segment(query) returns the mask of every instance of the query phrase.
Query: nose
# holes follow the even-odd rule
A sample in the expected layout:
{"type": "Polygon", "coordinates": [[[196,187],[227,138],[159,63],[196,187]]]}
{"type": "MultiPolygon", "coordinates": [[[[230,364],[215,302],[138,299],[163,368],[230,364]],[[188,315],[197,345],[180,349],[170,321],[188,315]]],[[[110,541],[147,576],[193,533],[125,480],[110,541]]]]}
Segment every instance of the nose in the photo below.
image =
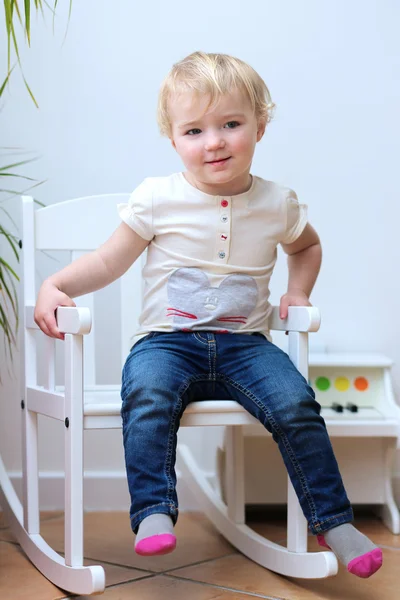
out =
{"type": "Polygon", "coordinates": [[[210,133],[207,137],[205,144],[205,150],[208,151],[213,151],[217,149],[222,148],[225,146],[225,140],[224,140],[222,135],[218,133],[210,133]]]}

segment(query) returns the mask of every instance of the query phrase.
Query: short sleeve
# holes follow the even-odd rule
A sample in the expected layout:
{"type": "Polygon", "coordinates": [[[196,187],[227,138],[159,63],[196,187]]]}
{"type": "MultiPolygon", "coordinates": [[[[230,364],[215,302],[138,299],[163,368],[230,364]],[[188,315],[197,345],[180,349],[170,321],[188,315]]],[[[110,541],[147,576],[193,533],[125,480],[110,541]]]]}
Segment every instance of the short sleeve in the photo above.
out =
{"type": "Polygon", "coordinates": [[[152,240],[154,236],[153,227],[153,196],[149,178],[145,179],[133,192],[130,197],[128,203],[121,203],[117,204],[117,208],[120,218],[136,232],[140,236],[148,241],[152,240]]]}
{"type": "Polygon", "coordinates": [[[292,190],[287,190],[286,199],[286,227],[281,243],[284,244],[289,244],[295,241],[302,233],[307,223],[307,205],[303,204],[299,204],[296,193],[292,190]]]}

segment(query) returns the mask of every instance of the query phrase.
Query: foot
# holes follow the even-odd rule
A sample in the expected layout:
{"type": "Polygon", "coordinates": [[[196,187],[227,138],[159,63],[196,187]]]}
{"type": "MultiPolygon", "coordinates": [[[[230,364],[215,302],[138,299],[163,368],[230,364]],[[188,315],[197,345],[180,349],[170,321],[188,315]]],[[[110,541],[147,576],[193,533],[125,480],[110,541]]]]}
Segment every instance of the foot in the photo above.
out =
{"type": "Polygon", "coordinates": [[[176,546],[176,538],[173,532],[173,523],[170,517],[164,514],[152,514],[141,522],[136,536],[135,547],[136,553],[143,556],[154,556],[167,554],[173,551],[176,546]]]}
{"type": "Polygon", "coordinates": [[[374,574],[382,565],[382,551],[367,537],[349,523],[347,523],[333,528],[322,535],[317,535],[317,540],[320,546],[331,549],[342,563],[346,566],[349,572],[361,578],[367,578],[374,574]]]}

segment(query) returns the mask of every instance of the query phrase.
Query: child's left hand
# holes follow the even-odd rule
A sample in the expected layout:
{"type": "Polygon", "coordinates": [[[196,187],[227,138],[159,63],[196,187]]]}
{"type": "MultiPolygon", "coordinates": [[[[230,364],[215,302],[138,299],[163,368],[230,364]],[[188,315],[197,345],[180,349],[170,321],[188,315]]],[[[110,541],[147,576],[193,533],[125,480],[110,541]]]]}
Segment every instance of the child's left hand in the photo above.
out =
{"type": "Polygon", "coordinates": [[[287,318],[288,314],[288,306],[312,306],[309,300],[307,295],[301,289],[288,292],[281,297],[280,304],[280,318],[283,319],[287,318]]]}

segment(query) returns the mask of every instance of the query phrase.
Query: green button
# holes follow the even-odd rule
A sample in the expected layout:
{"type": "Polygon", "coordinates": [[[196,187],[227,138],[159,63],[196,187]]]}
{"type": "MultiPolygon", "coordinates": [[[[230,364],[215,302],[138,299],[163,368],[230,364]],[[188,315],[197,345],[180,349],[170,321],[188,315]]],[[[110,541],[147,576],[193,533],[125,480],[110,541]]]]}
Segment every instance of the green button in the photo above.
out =
{"type": "Polygon", "coordinates": [[[328,390],[331,384],[330,383],[329,379],[326,377],[318,377],[316,380],[316,386],[320,391],[324,391],[328,390]]]}

